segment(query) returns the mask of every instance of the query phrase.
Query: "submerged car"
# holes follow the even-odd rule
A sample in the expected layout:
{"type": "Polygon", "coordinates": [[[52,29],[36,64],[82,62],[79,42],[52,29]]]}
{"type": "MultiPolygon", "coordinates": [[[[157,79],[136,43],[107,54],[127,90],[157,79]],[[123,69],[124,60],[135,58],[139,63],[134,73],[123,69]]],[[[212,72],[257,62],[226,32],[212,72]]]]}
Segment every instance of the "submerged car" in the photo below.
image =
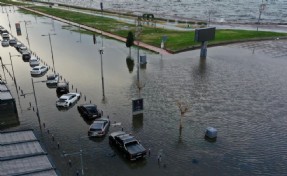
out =
{"type": "Polygon", "coordinates": [[[1,41],[1,45],[4,47],[8,47],[9,45],[9,40],[5,39],[1,41]]]}
{"type": "Polygon", "coordinates": [[[101,117],[103,114],[102,110],[99,110],[95,104],[84,104],[77,107],[77,108],[82,117],[86,118],[87,119],[93,119],[101,117]]]}
{"type": "Polygon", "coordinates": [[[59,81],[59,75],[57,74],[49,74],[47,77],[46,85],[49,86],[51,86],[56,87],[59,81]]]}
{"type": "Polygon", "coordinates": [[[69,94],[65,94],[60,97],[56,102],[56,106],[59,107],[68,107],[75,103],[76,101],[80,99],[80,94],[78,93],[67,93],[69,94]]]}
{"type": "Polygon", "coordinates": [[[13,38],[9,40],[9,44],[10,46],[14,46],[17,42],[18,41],[14,38],[13,38]]]}
{"type": "Polygon", "coordinates": [[[22,53],[22,58],[24,62],[29,62],[29,61],[31,57],[31,53],[27,51],[26,51],[22,53]]]}
{"type": "Polygon", "coordinates": [[[109,135],[109,141],[110,145],[117,147],[123,154],[125,158],[126,158],[131,161],[133,161],[141,158],[145,158],[147,152],[146,150],[135,137],[122,131],[117,131],[119,132],[114,132],[109,135]]]}
{"type": "Polygon", "coordinates": [[[30,70],[31,75],[38,76],[36,75],[41,75],[47,72],[48,71],[48,67],[46,66],[37,66],[33,67],[31,71],[30,70]]]}
{"type": "Polygon", "coordinates": [[[69,93],[69,83],[67,82],[60,82],[58,83],[57,84],[56,93],[60,95],[62,94],[66,94],[69,93]]]}
{"type": "Polygon", "coordinates": [[[108,131],[110,124],[110,120],[107,118],[101,118],[97,119],[90,125],[88,133],[88,136],[93,137],[102,137],[106,135],[108,131]]]}
{"type": "Polygon", "coordinates": [[[34,56],[30,58],[29,63],[31,67],[34,67],[39,65],[40,63],[40,59],[34,56]]]}
{"type": "Polygon", "coordinates": [[[29,50],[27,48],[26,46],[20,46],[18,51],[22,54],[23,53],[29,50]]]}

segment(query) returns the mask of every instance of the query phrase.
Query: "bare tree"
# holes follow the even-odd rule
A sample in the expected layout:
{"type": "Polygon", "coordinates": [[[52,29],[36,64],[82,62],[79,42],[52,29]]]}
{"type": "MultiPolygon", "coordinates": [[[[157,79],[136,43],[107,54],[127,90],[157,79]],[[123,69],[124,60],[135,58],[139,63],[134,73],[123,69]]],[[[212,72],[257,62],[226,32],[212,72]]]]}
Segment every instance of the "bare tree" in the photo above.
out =
{"type": "Polygon", "coordinates": [[[176,102],[178,107],[180,111],[180,116],[181,114],[180,119],[180,127],[179,125],[180,130],[183,128],[182,123],[182,119],[187,111],[188,111],[189,108],[187,104],[181,101],[178,101],[176,102]]]}

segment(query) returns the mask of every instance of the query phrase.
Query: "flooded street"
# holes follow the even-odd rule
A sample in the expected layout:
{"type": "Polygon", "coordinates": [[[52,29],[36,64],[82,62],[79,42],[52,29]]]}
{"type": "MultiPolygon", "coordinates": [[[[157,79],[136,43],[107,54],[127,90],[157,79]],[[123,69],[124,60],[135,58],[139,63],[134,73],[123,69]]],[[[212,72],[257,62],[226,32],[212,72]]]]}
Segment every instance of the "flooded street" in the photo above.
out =
{"type": "MultiPolygon", "coordinates": [[[[136,85],[136,65],[130,73],[126,60],[129,50],[124,43],[105,38],[103,40],[104,49],[103,60],[106,101],[102,101],[101,66],[99,50],[101,46],[101,37],[97,36],[97,42],[94,46],[92,36],[71,31],[67,29],[67,24],[61,23],[48,18],[18,13],[11,10],[8,17],[6,13],[0,13],[0,24],[16,37],[15,22],[28,21],[27,26],[30,48],[34,52],[49,66],[53,67],[49,38],[41,35],[51,34],[51,40],[55,63],[55,69],[64,79],[70,83],[70,92],[81,92],[81,99],[71,108],[65,111],[57,109],[55,103],[57,99],[56,90],[49,88],[41,81],[46,80],[46,76],[34,78],[36,95],[39,109],[41,129],[35,112],[29,108],[29,101],[34,106],[34,99],[33,95],[17,96],[14,83],[6,70],[5,73],[9,87],[17,102],[20,126],[9,128],[11,130],[32,128],[43,142],[44,146],[59,170],[63,176],[76,175],[76,171],[81,172],[80,155],[63,156],[63,153],[70,154],[83,149],[83,168],[85,175],[121,176],[132,175],[144,176],[149,175],[187,176],[194,175],[275,175],[282,176],[287,174],[286,160],[287,150],[286,144],[287,136],[286,122],[287,118],[287,65],[286,40],[279,40],[259,42],[253,42],[209,48],[207,60],[199,59],[200,52],[196,50],[173,55],[162,56],[140,49],[140,55],[146,55],[148,62],[146,68],[140,70],[140,77],[144,85],[140,95],[144,98],[144,117],[132,117],[131,100],[139,95],[136,85]],[[111,148],[108,142],[108,136],[102,139],[90,139],[86,137],[90,122],[84,120],[77,111],[77,105],[91,102],[104,111],[104,116],[109,115],[111,122],[120,122],[121,126],[111,126],[109,133],[123,129],[133,134],[151,153],[146,159],[136,162],[130,162],[124,159],[122,154],[111,148]],[[217,142],[211,143],[204,139],[204,130],[209,126],[215,127],[218,131],[217,142]],[[190,107],[183,120],[183,129],[179,132],[180,113],[176,101],[186,102],[190,107]],[[158,155],[161,155],[161,162],[158,164],[158,155]],[[68,165],[68,160],[72,160],[72,166],[68,165]],[[60,149],[56,148],[59,141],[60,149]],[[51,140],[53,134],[55,141],[51,140]],[[11,30],[8,25],[10,20],[11,30]]],[[[24,93],[31,93],[32,86],[29,63],[25,62],[19,57],[12,57],[17,84],[24,93]]],[[[0,54],[4,64],[10,64],[9,52],[13,55],[19,54],[14,47],[0,47],[0,54]]],[[[25,24],[21,22],[22,35],[17,38],[27,46],[25,24]]],[[[135,59],[138,51],[133,47],[132,55],[135,59]]],[[[12,73],[11,66],[7,65],[7,69],[12,73]]],[[[1,68],[0,74],[4,76],[1,68]]],[[[47,74],[52,73],[51,68],[47,74]]]]}

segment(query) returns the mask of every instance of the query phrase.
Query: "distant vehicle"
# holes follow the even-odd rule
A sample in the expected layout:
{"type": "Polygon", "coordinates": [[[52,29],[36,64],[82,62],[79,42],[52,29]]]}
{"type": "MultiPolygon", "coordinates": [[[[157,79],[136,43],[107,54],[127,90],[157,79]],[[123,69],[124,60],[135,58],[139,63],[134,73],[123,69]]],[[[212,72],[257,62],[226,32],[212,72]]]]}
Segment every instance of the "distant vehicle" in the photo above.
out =
{"type": "Polygon", "coordinates": [[[18,42],[13,46],[15,47],[18,52],[20,50],[18,49],[22,46],[25,46],[20,42],[18,42]]]}
{"type": "Polygon", "coordinates": [[[69,83],[67,82],[59,82],[57,85],[57,86],[56,90],[57,94],[65,94],[69,93],[69,83]]]}
{"type": "Polygon", "coordinates": [[[18,51],[22,54],[24,52],[28,51],[28,48],[25,46],[20,46],[18,51]]]}
{"type": "Polygon", "coordinates": [[[109,135],[109,141],[110,145],[114,145],[115,146],[122,152],[123,152],[124,157],[131,161],[146,157],[146,149],[132,136],[122,131],[117,131],[119,132],[114,132],[109,135]]]}
{"type": "Polygon", "coordinates": [[[27,51],[26,51],[22,53],[22,58],[24,62],[29,62],[29,61],[31,57],[31,53],[27,51]]]}
{"type": "Polygon", "coordinates": [[[39,66],[40,62],[39,58],[38,58],[34,56],[30,58],[29,63],[31,67],[39,66]]]}
{"type": "Polygon", "coordinates": [[[93,137],[102,137],[106,135],[108,131],[110,124],[110,120],[107,118],[101,118],[97,119],[90,125],[88,133],[88,136],[93,137]]]}
{"type": "Polygon", "coordinates": [[[75,103],[76,101],[80,99],[80,94],[78,93],[67,93],[69,94],[65,94],[60,97],[56,102],[56,106],[64,107],[68,107],[75,103]]]}
{"type": "Polygon", "coordinates": [[[59,75],[57,74],[49,74],[47,77],[46,85],[49,86],[51,86],[56,87],[59,81],[59,75]]]}
{"type": "Polygon", "coordinates": [[[9,40],[4,39],[4,40],[1,41],[1,45],[4,47],[8,47],[9,45],[9,40]]]}
{"type": "Polygon", "coordinates": [[[4,39],[8,39],[9,41],[10,35],[9,37],[9,33],[5,32],[1,34],[3,39],[4,41],[4,39]]]}
{"type": "Polygon", "coordinates": [[[99,110],[95,104],[84,104],[77,107],[77,108],[82,117],[86,118],[87,119],[93,119],[101,117],[103,114],[101,110],[99,110]]]}
{"type": "Polygon", "coordinates": [[[31,71],[30,70],[31,75],[35,75],[35,76],[39,75],[43,75],[42,74],[47,72],[48,71],[48,67],[46,66],[37,66],[33,67],[31,71]]]}
{"type": "Polygon", "coordinates": [[[6,29],[2,27],[1,29],[0,27],[0,34],[7,33],[9,33],[6,29]]]}
{"type": "Polygon", "coordinates": [[[10,46],[14,46],[17,42],[18,41],[14,38],[12,38],[9,40],[9,44],[10,46]]]}

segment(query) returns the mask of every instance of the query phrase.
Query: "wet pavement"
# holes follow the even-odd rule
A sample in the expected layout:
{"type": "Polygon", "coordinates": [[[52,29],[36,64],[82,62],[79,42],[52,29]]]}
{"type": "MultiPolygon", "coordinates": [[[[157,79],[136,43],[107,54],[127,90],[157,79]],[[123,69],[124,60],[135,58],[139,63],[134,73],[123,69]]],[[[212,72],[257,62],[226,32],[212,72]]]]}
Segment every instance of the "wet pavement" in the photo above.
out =
{"type": "MultiPolygon", "coordinates": [[[[209,48],[207,60],[199,60],[199,51],[195,50],[173,55],[162,56],[145,50],[140,50],[140,55],[146,55],[148,60],[146,67],[140,70],[140,77],[144,86],[140,94],[144,99],[144,117],[132,117],[131,106],[131,100],[139,95],[136,85],[136,64],[131,66],[127,64],[128,49],[124,43],[104,38],[104,51],[103,58],[106,100],[102,102],[102,93],[99,49],[101,45],[99,35],[95,46],[91,36],[70,31],[66,24],[48,18],[10,12],[8,21],[6,13],[0,15],[0,23],[8,30],[10,21],[12,34],[16,36],[15,23],[21,21],[30,21],[27,27],[31,49],[41,58],[42,64],[46,64],[51,67],[47,74],[52,73],[52,65],[51,52],[48,38],[40,35],[51,33],[56,33],[51,39],[54,55],[56,72],[60,73],[62,79],[70,82],[71,92],[82,92],[82,98],[70,109],[57,109],[55,105],[57,98],[55,89],[47,87],[45,83],[41,83],[46,77],[33,78],[35,82],[35,92],[37,97],[40,116],[40,125],[33,107],[35,108],[34,97],[30,95],[18,97],[13,80],[9,75],[11,68],[7,65],[6,74],[8,85],[17,101],[20,125],[7,130],[32,128],[40,138],[62,175],[76,175],[77,171],[81,172],[81,157],[77,154],[64,157],[63,153],[71,154],[83,149],[83,170],[86,175],[187,175],[267,175],[286,175],[287,171],[285,160],[287,134],[286,130],[287,80],[286,40],[277,40],[236,44],[225,46],[209,48]],[[77,105],[91,102],[97,104],[104,112],[104,116],[108,115],[113,123],[120,122],[121,126],[111,126],[109,133],[122,129],[135,135],[145,147],[151,150],[151,155],[144,160],[137,162],[129,162],[124,159],[121,154],[109,146],[107,137],[100,139],[87,139],[87,132],[90,122],[83,119],[77,111],[77,105]],[[207,126],[212,126],[218,129],[218,139],[214,144],[203,139],[204,131],[207,126]],[[176,102],[181,101],[188,103],[189,109],[183,119],[183,129],[179,131],[179,121],[180,115],[176,102]],[[159,154],[162,162],[157,163],[159,154]],[[28,106],[31,101],[32,107],[28,106]],[[72,164],[68,164],[70,159],[72,164]]],[[[12,57],[17,84],[24,93],[31,93],[32,87],[29,64],[17,57],[12,57]]],[[[9,52],[13,55],[19,53],[12,47],[0,48],[0,53],[4,63],[9,64],[9,52]]],[[[27,46],[26,33],[21,22],[23,35],[16,37],[27,46]]],[[[137,49],[132,47],[132,56],[136,57],[137,49]]]]}

